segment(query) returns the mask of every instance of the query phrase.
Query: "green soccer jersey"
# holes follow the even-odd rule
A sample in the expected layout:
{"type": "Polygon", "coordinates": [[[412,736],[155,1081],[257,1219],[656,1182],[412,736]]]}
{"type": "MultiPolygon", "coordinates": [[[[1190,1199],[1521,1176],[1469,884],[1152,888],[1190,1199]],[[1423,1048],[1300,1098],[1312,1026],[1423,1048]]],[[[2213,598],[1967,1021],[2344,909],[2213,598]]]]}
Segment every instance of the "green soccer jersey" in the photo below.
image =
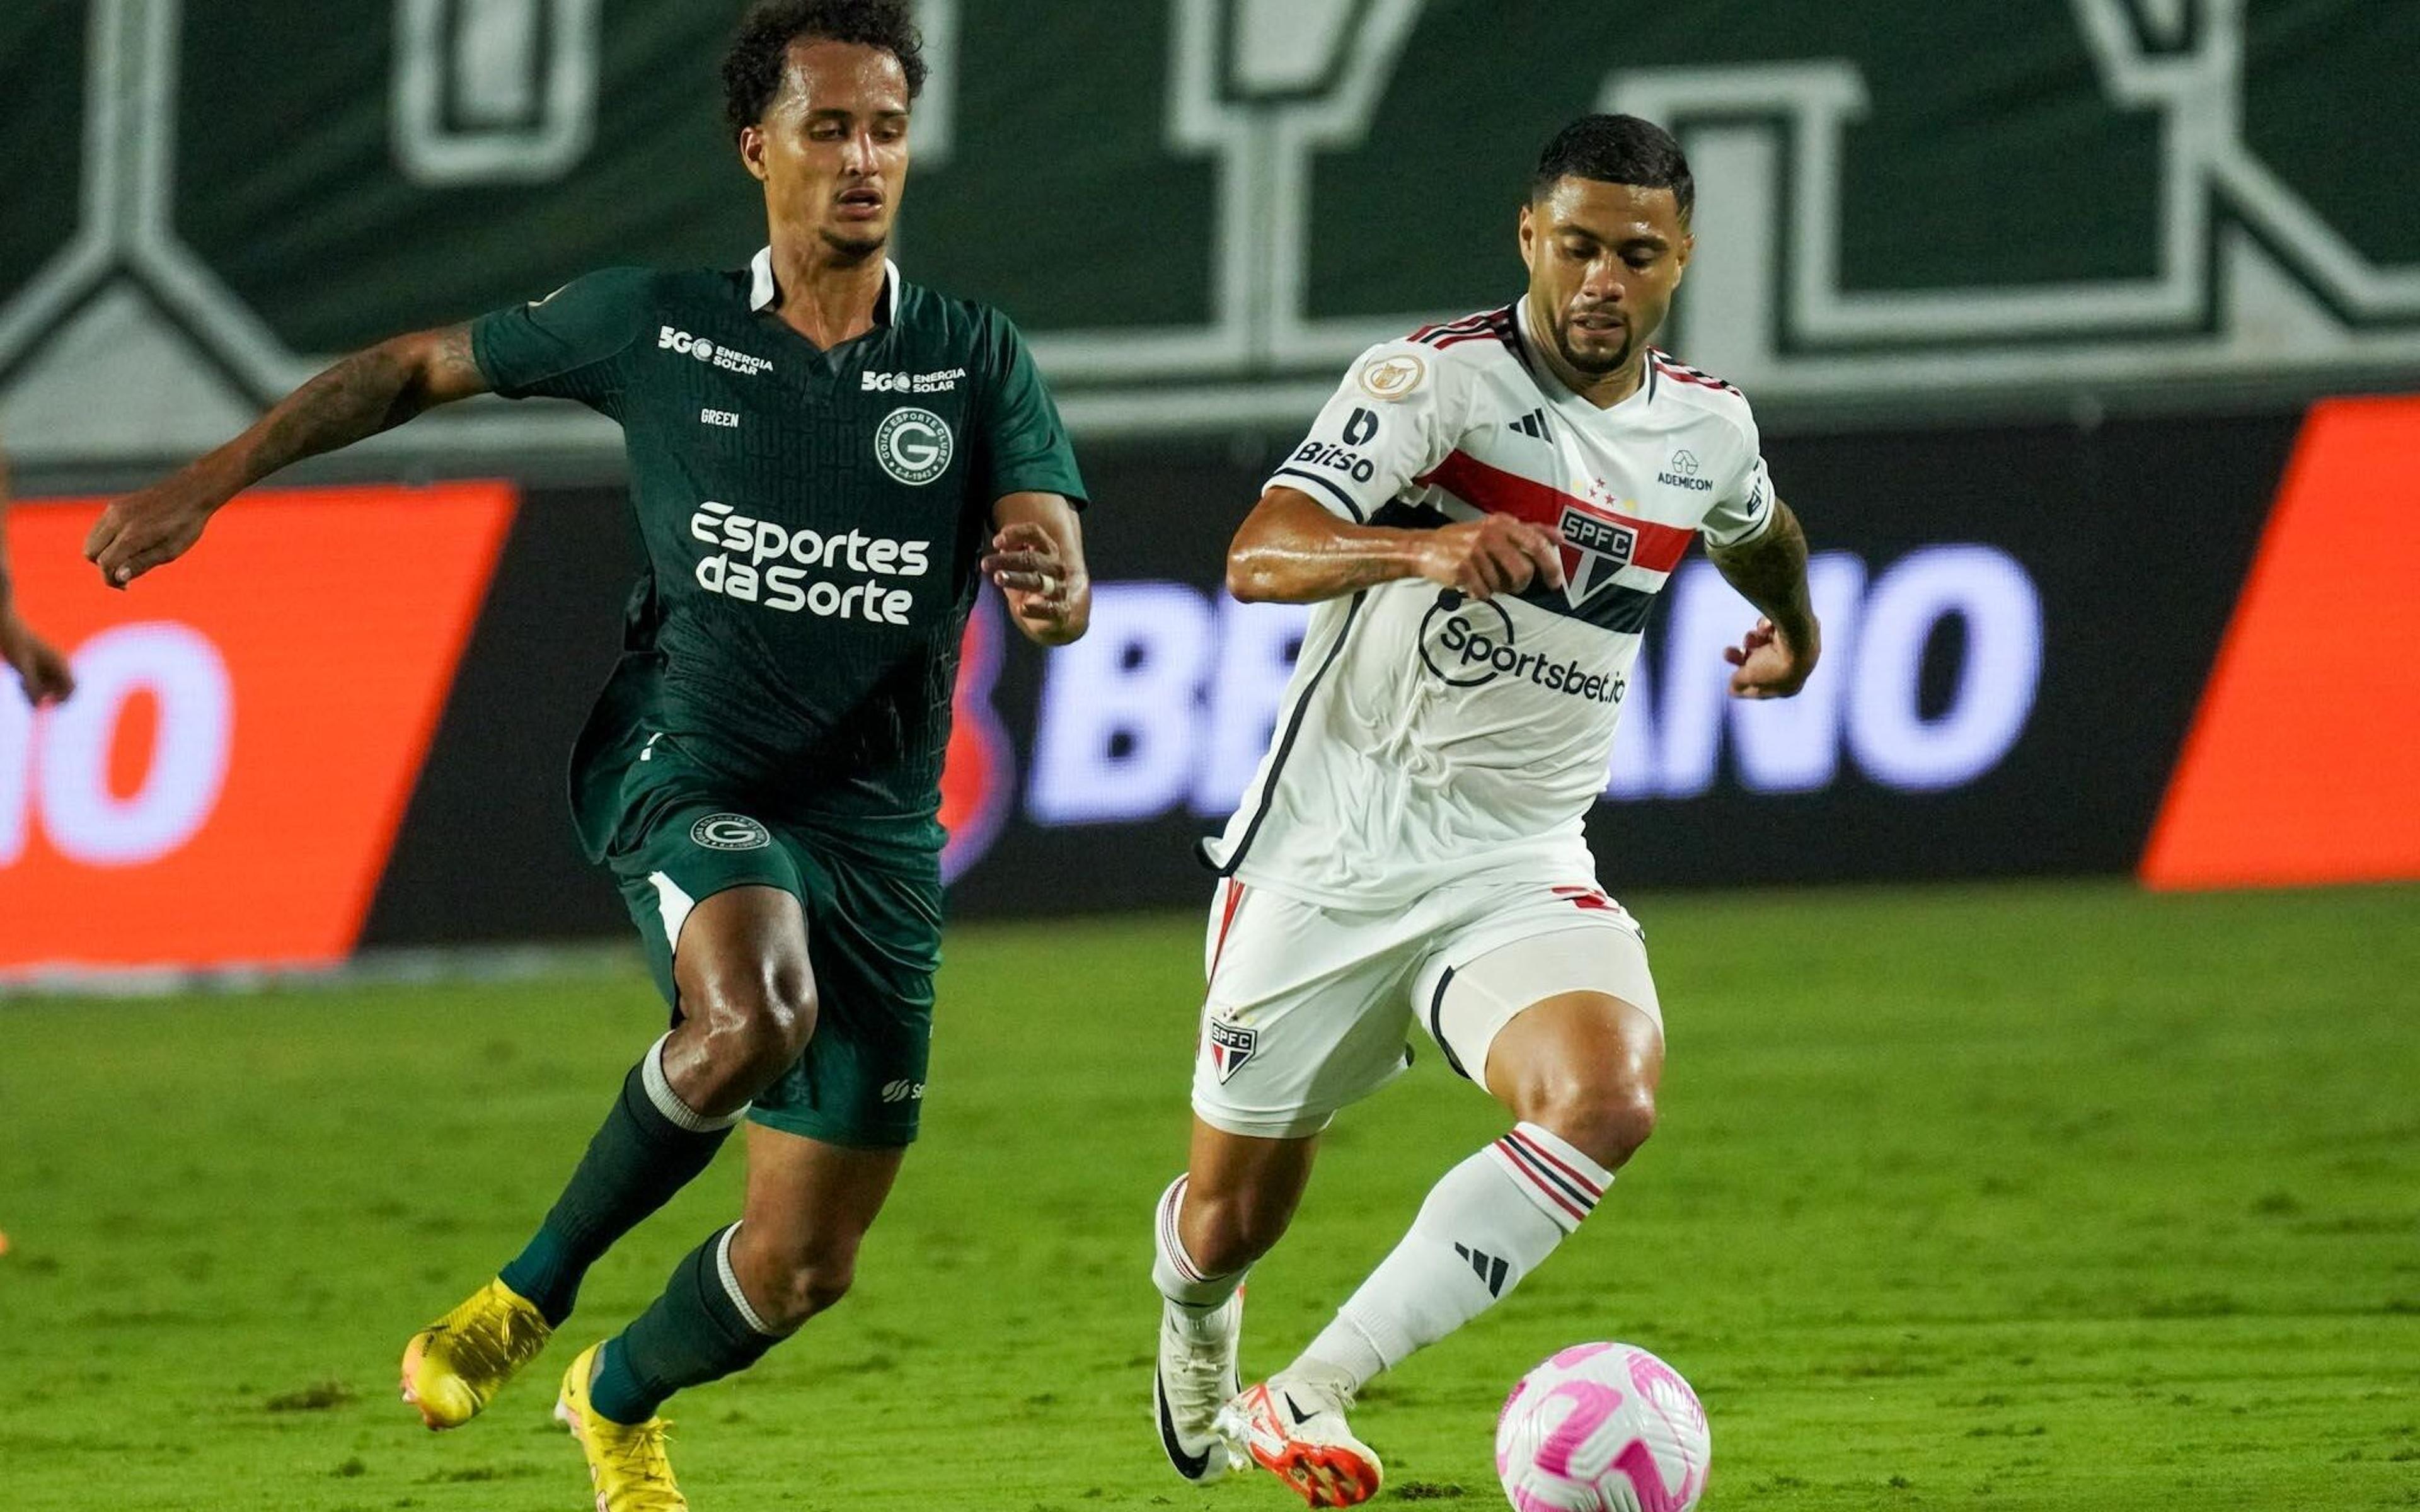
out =
{"type": "Polygon", "coordinates": [[[1013,325],[997,311],[907,284],[889,267],[872,332],[825,352],[779,317],[769,249],[743,271],[602,270],[540,301],[486,315],[473,325],[473,355],[497,393],[576,399],[621,424],[647,568],[630,601],[624,655],[574,752],[574,813],[592,857],[606,854],[620,818],[622,778],[654,735],[668,736],[722,784],[733,807],[939,849],[939,795],[961,632],[976,593],[994,501],[1014,491],[1049,491],[1081,501],[1084,489],[1058,412],[1013,325]]]}

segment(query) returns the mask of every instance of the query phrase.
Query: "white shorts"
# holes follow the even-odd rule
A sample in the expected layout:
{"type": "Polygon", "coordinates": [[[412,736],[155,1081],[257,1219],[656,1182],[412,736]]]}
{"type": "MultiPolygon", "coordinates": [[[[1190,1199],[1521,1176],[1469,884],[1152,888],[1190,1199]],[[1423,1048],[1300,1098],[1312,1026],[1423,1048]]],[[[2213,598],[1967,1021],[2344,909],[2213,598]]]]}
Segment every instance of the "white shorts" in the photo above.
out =
{"type": "Polygon", "coordinates": [[[1440,889],[1406,907],[1380,912],[1345,911],[1303,902],[1227,878],[1214,896],[1204,957],[1209,984],[1192,1088],[1193,1110],[1214,1127],[1241,1135],[1289,1138],[1316,1134],[1342,1108],[1378,1089],[1410,1065],[1409,1021],[1418,1017],[1455,1072],[1483,1086],[1487,1053],[1498,1030],[1523,1009],[1550,996],[1582,991],[1612,995],[1663,1023],[1640,931],[1630,916],[1589,881],[1492,882],[1440,889]]]}

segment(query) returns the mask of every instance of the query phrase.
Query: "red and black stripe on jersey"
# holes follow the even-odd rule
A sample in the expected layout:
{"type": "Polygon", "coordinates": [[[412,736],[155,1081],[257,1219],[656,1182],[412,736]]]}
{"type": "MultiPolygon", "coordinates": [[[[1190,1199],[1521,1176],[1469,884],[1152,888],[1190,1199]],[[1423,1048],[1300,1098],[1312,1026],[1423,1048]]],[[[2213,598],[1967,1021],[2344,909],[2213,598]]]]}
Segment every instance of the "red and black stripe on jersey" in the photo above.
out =
{"type": "Polygon", "coordinates": [[[1411,341],[1442,350],[1469,340],[1497,340],[1518,355],[1519,347],[1515,335],[1517,319],[1516,306],[1509,305],[1463,316],[1453,321],[1423,327],[1409,337],[1411,341]]]}
{"type": "Polygon", "coordinates": [[[1714,376],[1679,363],[1662,350],[1650,347],[1650,360],[1660,374],[1675,381],[1719,390],[1744,398],[1742,392],[1734,385],[1714,376]]]}
{"type": "MultiPolygon", "coordinates": [[[[1441,488],[1474,508],[1523,519],[1546,531],[1559,542],[1566,580],[1582,580],[1588,553],[1573,544],[1563,526],[1568,512],[1629,532],[1633,539],[1628,564],[1668,576],[1680,564],[1695,534],[1690,529],[1629,517],[1551,486],[1494,467],[1458,449],[1416,481],[1441,488]]],[[[1644,628],[1657,591],[1607,582],[1574,601],[1564,590],[1537,585],[1519,595],[1526,603],[1618,633],[1636,633],[1644,628]]],[[[1397,501],[1386,506],[1373,521],[1409,528],[1435,528],[1449,522],[1443,512],[1397,501]]]]}

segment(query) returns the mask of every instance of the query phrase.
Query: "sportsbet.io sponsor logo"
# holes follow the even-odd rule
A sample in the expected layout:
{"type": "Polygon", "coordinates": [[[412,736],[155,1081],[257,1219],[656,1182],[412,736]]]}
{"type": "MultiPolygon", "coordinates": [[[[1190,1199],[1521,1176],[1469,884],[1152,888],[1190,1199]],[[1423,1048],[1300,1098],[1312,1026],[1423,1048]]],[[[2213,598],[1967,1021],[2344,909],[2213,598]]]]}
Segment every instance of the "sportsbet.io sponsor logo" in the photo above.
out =
{"type": "Polygon", "coordinates": [[[690,831],[690,840],[701,847],[722,851],[749,851],[766,848],[771,843],[769,833],[759,822],[746,816],[730,813],[719,813],[701,818],[694,823],[690,831]]]}
{"type": "Polygon", "coordinates": [[[1608,704],[1618,703],[1626,690],[1626,680],[1619,673],[1590,671],[1576,659],[1558,661],[1538,654],[1520,651],[1511,614],[1500,604],[1469,599],[1447,589],[1423,620],[1419,649],[1427,671],[1451,687],[1480,687],[1504,677],[1526,681],[1546,691],[1608,704]]]}
{"type": "Polygon", "coordinates": [[[904,625],[913,603],[913,592],[880,581],[885,578],[920,578],[931,571],[930,541],[871,536],[861,531],[826,534],[738,514],[730,504],[707,500],[691,517],[689,529],[692,537],[719,550],[697,563],[694,580],[707,592],[781,611],[904,625]],[[861,574],[871,580],[837,583],[829,576],[810,576],[810,568],[827,574],[861,574]]]}
{"type": "Polygon", "coordinates": [[[770,361],[716,344],[710,340],[665,325],[659,328],[659,349],[675,351],[723,370],[752,377],[771,370],[770,361]]]}
{"type": "Polygon", "coordinates": [[[901,484],[922,486],[936,480],[947,470],[954,454],[954,438],[948,425],[939,415],[922,408],[903,407],[892,411],[878,425],[875,439],[875,454],[885,471],[901,484]]]}

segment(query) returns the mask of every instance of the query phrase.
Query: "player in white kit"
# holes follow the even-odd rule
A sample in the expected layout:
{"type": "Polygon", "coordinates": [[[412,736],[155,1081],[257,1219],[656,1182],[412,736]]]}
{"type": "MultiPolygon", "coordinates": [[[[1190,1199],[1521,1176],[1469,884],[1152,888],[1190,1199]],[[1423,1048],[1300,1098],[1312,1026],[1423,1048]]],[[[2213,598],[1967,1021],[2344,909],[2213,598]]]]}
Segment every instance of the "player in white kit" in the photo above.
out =
{"type": "Polygon", "coordinates": [[[1357,1504],[1377,1490],[1381,1465],[1345,1423],[1360,1386],[1505,1296],[1579,1225],[1652,1129],[1663,1054],[1661,1011],[1637,924],[1599,887],[1581,823],[1606,781],[1617,719],[1650,606],[1695,537],[1762,618],[1730,653],[1735,696],[1787,697],[1802,687],[1819,654],[1803,532],[1770,488],[1750,409],[1738,391],[1649,347],[1689,258],[1693,183],[1676,141],[1635,116],[1589,116],[1546,146],[1517,226],[1529,283],[1521,301],[1372,347],[1273,477],[1233,543],[1227,579],[1237,598],[1318,604],[1266,757],[1237,814],[1204,852],[1222,872],[1211,912],[1189,1166],[1159,1201],[1154,1278],[1165,1300],[1154,1397],[1163,1446],[1178,1473],[1199,1482],[1257,1461],[1319,1506],[1357,1504]],[[1404,1070],[1414,1019],[1456,1070],[1504,1103],[1514,1126],[1437,1182],[1404,1239],[1293,1365],[1239,1392],[1240,1282],[1288,1225],[1326,1122],[1404,1070]]]}

